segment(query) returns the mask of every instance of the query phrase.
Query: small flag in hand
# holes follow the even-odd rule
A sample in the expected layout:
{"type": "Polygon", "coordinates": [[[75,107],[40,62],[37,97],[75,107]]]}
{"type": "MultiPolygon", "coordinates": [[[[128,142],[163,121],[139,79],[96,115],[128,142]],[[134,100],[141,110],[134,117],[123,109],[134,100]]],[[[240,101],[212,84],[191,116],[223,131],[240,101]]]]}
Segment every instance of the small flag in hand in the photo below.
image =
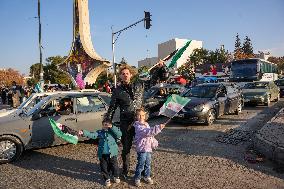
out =
{"type": "Polygon", "coordinates": [[[160,109],[159,115],[163,115],[170,118],[174,117],[190,100],[191,99],[183,97],[174,94],[170,96],[160,109]]]}
{"type": "Polygon", "coordinates": [[[54,132],[56,135],[64,140],[73,144],[77,144],[78,142],[78,137],[76,133],[78,133],[78,132],[73,130],[70,128],[66,126],[56,122],[56,121],[51,118],[49,118],[49,121],[52,127],[54,132]],[[62,131],[65,130],[65,132],[62,131]],[[66,129],[63,129],[64,128],[66,129]]]}

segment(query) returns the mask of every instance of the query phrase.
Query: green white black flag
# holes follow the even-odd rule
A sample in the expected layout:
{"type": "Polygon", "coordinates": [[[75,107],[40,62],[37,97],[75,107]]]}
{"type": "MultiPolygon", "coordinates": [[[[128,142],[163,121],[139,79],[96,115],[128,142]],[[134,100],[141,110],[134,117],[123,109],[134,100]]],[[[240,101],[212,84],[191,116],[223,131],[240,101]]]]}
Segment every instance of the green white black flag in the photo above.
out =
{"type": "Polygon", "coordinates": [[[60,128],[61,125],[61,129],[63,125],[59,123],[58,123],[54,120],[51,118],[49,118],[49,121],[52,127],[54,132],[56,135],[64,140],[73,144],[77,144],[78,142],[78,137],[77,135],[73,135],[69,133],[64,133],[60,128]]]}
{"type": "Polygon", "coordinates": [[[174,94],[170,96],[160,109],[159,115],[163,115],[170,118],[174,117],[190,100],[191,99],[183,97],[174,94]]]}

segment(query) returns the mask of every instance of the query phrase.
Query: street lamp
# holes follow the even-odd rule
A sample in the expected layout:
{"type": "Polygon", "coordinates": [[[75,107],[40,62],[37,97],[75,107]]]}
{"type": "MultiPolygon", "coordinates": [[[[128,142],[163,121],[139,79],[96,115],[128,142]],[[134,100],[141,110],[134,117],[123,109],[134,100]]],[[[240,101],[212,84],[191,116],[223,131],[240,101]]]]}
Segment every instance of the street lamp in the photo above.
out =
{"type": "Polygon", "coordinates": [[[43,72],[42,57],[42,52],[41,37],[41,27],[40,12],[40,0],[38,0],[38,15],[39,31],[39,43],[40,59],[40,84],[43,89],[44,82],[43,79],[43,72]]]}
{"type": "Polygon", "coordinates": [[[114,32],[112,27],[111,26],[112,32],[112,61],[114,73],[114,86],[116,89],[117,83],[116,69],[115,56],[115,43],[117,40],[122,31],[124,31],[132,27],[137,25],[139,23],[144,21],[144,27],[149,30],[152,25],[151,24],[151,16],[150,12],[145,12],[144,10],[144,18],[136,22],[135,23],[128,26],[116,32],[114,32]],[[115,40],[115,36],[117,33],[118,35],[115,40]]]}

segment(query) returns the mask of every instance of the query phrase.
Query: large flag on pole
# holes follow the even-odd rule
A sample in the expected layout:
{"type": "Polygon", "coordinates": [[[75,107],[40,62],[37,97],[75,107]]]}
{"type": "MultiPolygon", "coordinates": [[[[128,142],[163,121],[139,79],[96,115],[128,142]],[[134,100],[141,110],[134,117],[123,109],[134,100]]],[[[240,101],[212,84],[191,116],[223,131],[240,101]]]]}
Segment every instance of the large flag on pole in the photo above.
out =
{"type": "MultiPolygon", "coordinates": [[[[62,128],[66,128],[68,127],[63,125],[59,123],[58,123],[54,120],[51,118],[49,118],[49,121],[51,125],[53,130],[56,135],[64,140],[73,144],[77,144],[78,142],[78,136],[73,133],[73,134],[67,132],[63,132],[62,129],[62,128]]],[[[70,128],[67,129],[70,130],[70,128]]]]}
{"type": "Polygon", "coordinates": [[[182,97],[178,95],[174,94],[169,97],[160,109],[159,115],[163,115],[170,118],[174,117],[190,100],[189,98],[182,97]]]}
{"type": "MultiPolygon", "coordinates": [[[[139,77],[143,79],[144,78],[149,79],[150,75],[150,71],[157,66],[160,62],[157,63],[151,67],[147,70],[139,74],[139,77]]],[[[161,60],[165,62],[167,61],[175,55],[176,52],[177,54],[178,49],[175,50],[161,60]]]]}
{"type": "Polygon", "coordinates": [[[170,62],[167,64],[165,65],[169,68],[170,68],[174,67],[178,60],[182,55],[187,48],[190,44],[192,40],[191,40],[187,42],[183,47],[178,50],[178,52],[176,52],[171,61],[172,62],[170,62]]]}

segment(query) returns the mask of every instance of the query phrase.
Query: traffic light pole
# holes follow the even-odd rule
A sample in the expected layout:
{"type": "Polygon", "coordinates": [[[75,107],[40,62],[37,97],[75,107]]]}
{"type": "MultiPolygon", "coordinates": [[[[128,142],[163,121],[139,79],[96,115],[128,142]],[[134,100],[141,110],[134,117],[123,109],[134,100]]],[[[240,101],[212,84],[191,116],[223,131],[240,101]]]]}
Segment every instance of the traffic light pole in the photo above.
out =
{"type": "Polygon", "coordinates": [[[116,32],[114,32],[112,27],[111,26],[112,32],[112,59],[114,74],[114,86],[116,89],[117,83],[117,74],[115,59],[115,43],[117,40],[122,31],[124,31],[132,27],[137,25],[139,23],[144,21],[149,22],[149,24],[145,24],[149,26],[145,28],[148,29],[149,29],[151,25],[150,24],[150,20],[151,22],[150,16],[151,16],[149,12],[147,12],[145,12],[145,18],[142,19],[116,32]],[[115,40],[115,35],[118,34],[116,38],[115,40]],[[147,17],[146,15],[148,13],[147,17]]]}

